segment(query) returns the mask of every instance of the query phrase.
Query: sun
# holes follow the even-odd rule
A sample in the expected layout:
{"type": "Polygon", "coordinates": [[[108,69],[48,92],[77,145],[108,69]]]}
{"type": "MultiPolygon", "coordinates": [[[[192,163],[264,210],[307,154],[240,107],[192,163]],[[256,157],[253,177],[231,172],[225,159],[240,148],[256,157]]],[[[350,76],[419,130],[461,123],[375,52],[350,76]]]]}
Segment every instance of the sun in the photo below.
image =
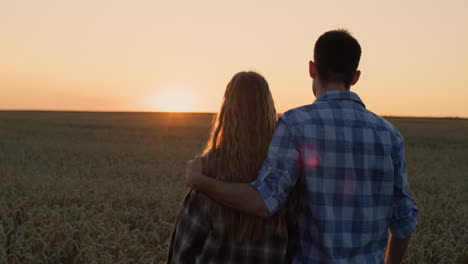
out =
{"type": "Polygon", "coordinates": [[[154,110],[164,112],[192,112],[196,110],[195,108],[197,101],[196,94],[192,90],[188,89],[184,89],[170,89],[164,90],[158,93],[154,98],[154,110]]]}

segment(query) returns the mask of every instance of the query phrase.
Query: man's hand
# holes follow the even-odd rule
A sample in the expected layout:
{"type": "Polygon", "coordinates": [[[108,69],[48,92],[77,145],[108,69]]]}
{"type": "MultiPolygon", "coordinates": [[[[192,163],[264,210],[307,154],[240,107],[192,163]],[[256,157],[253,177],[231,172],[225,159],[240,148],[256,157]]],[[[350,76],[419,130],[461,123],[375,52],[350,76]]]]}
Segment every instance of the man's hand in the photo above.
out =
{"type": "Polygon", "coordinates": [[[185,176],[186,184],[193,188],[197,189],[196,188],[197,183],[199,183],[200,179],[200,177],[206,177],[202,174],[203,168],[203,166],[201,156],[196,156],[194,160],[189,160],[186,165],[185,176]]]}

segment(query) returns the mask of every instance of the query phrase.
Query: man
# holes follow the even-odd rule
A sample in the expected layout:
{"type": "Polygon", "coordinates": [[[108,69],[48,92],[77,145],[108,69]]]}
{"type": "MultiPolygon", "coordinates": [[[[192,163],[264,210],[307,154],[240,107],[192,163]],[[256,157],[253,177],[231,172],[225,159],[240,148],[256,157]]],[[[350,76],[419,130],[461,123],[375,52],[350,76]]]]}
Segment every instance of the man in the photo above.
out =
{"type": "Polygon", "coordinates": [[[313,81],[313,92],[316,97],[315,103],[290,110],[279,118],[267,155],[257,180],[251,183],[228,183],[204,176],[201,171],[201,162],[199,158],[187,165],[186,182],[195,189],[224,205],[248,214],[266,217],[273,215],[286,201],[289,193],[299,178],[303,176],[301,202],[302,208],[299,214],[297,227],[299,235],[298,245],[292,263],[384,263],[400,263],[406,250],[410,236],[416,227],[418,211],[410,193],[407,181],[403,139],[392,125],[368,110],[357,94],[349,90],[359,79],[361,72],[357,70],[361,53],[360,45],[345,29],[325,32],[317,41],[314,50],[314,61],[309,61],[309,73],[313,81]]]}

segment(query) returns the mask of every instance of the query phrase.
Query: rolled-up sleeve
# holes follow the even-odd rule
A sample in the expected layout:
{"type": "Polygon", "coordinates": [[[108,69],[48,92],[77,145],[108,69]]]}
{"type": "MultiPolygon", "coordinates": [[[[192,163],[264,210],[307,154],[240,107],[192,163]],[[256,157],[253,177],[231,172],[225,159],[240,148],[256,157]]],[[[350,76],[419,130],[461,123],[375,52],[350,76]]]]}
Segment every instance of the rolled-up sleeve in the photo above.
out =
{"type": "Polygon", "coordinates": [[[392,152],[395,173],[394,190],[393,213],[390,229],[393,236],[400,238],[404,238],[410,235],[416,228],[418,217],[418,210],[414,199],[411,194],[407,178],[407,172],[405,159],[404,142],[402,137],[400,136],[397,141],[392,152]]]}
{"type": "Polygon", "coordinates": [[[296,183],[300,173],[298,170],[299,154],[297,148],[295,139],[285,121],[281,117],[277,123],[276,128],[274,133],[268,150],[267,157],[263,164],[257,179],[250,184],[256,189],[268,209],[270,215],[274,215],[285,202],[287,199],[289,193],[296,183]]]}

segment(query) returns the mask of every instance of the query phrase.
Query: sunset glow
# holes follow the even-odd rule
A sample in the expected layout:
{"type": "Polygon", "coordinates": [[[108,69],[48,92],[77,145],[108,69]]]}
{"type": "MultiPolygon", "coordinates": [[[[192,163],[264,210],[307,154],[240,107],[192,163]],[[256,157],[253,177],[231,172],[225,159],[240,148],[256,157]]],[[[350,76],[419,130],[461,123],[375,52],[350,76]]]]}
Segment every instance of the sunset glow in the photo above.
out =
{"type": "Polygon", "coordinates": [[[191,90],[187,89],[179,89],[170,89],[164,90],[159,93],[153,98],[154,102],[153,111],[170,112],[192,112],[196,107],[197,96],[191,90]]]}
{"type": "Polygon", "coordinates": [[[368,108],[380,115],[407,116],[449,116],[468,117],[466,78],[468,71],[468,36],[465,32],[468,24],[468,0],[436,1],[371,1],[319,1],[301,0],[289,2],[265,0],[217,1],[213,0],[191,1],[126,1],[116,0],[44,1],[17,0],[0,2],[0,109],[115,111],[165,111],[214,112],[218,110],[227,82],[235,73],[245,70],[253,70],[263,74],[269,83],[278,113],[313,102],[315,98],[311,91],[311,80],[308,74],[308,61],[313,58],[313,47],[317,38],[326,31],[345,27],[360,41],[363,51],[359,69],[362,73],[360,81],[351,89],[358,93],[368,108]]]}

